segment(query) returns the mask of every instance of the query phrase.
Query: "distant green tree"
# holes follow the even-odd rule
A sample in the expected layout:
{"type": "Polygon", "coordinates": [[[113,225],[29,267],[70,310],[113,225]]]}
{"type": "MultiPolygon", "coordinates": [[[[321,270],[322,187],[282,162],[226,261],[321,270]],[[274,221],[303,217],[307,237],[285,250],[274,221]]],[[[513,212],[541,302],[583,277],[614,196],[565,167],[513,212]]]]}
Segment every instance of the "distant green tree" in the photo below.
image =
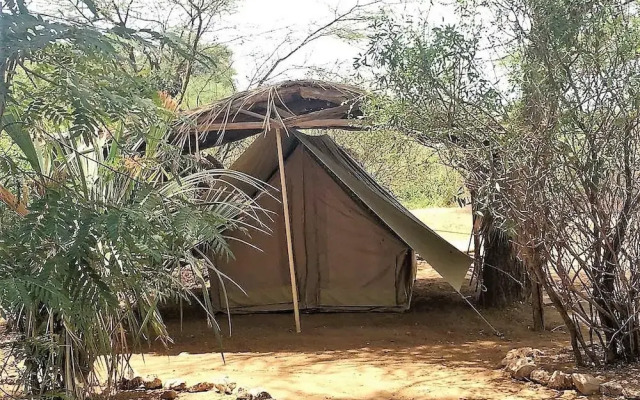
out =
{"type": "Polygon", "coordinates": [[[206,64],[200,65],[193,70],[192,76],[190,81],[186,88],[182,106],[186,109],[193,108],[208,104],[225,97],[232,95],[236,90],[233,79],[235,74],[231,64],[231,52],[223,46],[214,46],[204,51],[211,59],[215,60],[215,65],[213,68],[206,64]]]}
{"type": "Polygon", "coordinates": [[[362,166],[380,183],[396,195],[404,205],[411,209],[430,207],[444,207],[456,205],[463,186],[462,178],[455,170],[440,163],[435,152],[397,132],[384,130],[367,132],[340,132],[332,133],[332,137],[342,146],[347,149],[362,166]]]}
{"type": "MultiPolygon", "coordinates": [[[[482,288],[479,292],[479,303],[488,306],[503,306],[526,299],[529,294],[527,273],[516,255],[516,249],[510,243],[509,234],[492,215],[492,196],[483,191],[496,181],[492,171],[492,164],[500,159],[499,150],[509,139],[509,135],[501,124],[502,118],[509,111],[500,94],[486,78],[477,54],[480,46],[479,35],[473,35],[474,26],[459,28],[452,26],[432,27],[425,23],[416,25],[399,23],[392,16],[382,15],[372,25],[369,49],[358,62],[357,67],[373,71],[378,89],[384,94],[370,101],[369,108],[374,124],[401,132],[411,140],[428,148],[446,165],[459,172],[472,199],[476,260],[474,275],[482,288]]],[[[541,327],[541,315],[537,320],[541,327]]]]}

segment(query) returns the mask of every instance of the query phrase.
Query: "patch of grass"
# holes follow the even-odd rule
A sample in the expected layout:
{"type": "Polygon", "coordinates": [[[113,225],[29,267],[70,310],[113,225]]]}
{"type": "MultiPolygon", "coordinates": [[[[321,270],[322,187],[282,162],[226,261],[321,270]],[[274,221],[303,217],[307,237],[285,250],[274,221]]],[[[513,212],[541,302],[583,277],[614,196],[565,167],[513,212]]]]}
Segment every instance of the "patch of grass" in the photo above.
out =
{"type": "Polygon", "coordinates": [[[471,207],[437,207],[435,208],[429,208],[413,209],[412,213],[446,240],[453,244],[461,250],[466,251],[469,246],[469,239],[471,234],[472,222],[471,207]]]}
{"type": "Polygon", "coordinates": [[[438,156],[430,149],[410,139],[405,135],[392,131],[352,132],[342,132],[338,131],[330,133],[332,137],[378,182],[390,190],[408,209],[431,207],[446,207],[456,205],[456,197],[463,186],[463,179],[455,170],[440,163],[438,156]]]}

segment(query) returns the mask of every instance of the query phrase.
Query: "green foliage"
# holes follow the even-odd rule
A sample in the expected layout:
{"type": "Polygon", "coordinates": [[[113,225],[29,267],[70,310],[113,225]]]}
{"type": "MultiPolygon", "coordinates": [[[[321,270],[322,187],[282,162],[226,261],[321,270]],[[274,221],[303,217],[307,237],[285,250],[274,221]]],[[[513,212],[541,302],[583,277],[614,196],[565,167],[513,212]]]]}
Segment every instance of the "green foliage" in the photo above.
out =
{"type": "Polygon", "coordinates": [[[376,85],[381,89],[392,89],[393,99],[380,98],[376,101],[390,101],[394,104],[382,104],[382,114],[376,113],[375,117],[382,116],[382,121],[409,131],[416,130],[424,132],[427,128],[430,134],[449,134],[453,131],[464,131],[465,127],[454,117],[462,117],[469,112],[475,118],[496,118],[504,113],[502,98],[482,72],[483,65],[478,55],[480,45],[478,36],[464,32],[455,26],[432,27],[427,22],[420,22],[416,28],[411,22],[402,23],[387,15],[383,15],[373,21],[369,50],[355,63],[358,68],[374,68],[376,85]]]}
{"type": "MultiPolygon", "coordinates": [[[[486,78],[486,67],[479,54],[481,37],[476,26],[433,26],[424,21],[398,21],[393,16],[383,15],[373,21],[369,50],[355,63],[358,68],[373,74],[378,95],[370,98],[366,107],[369,121],[383,129],[398,131],[418,143],[431,149],[441,163],[455,170],[466,188],[476,191],[486,188],[490,192],[495,186],[495,176],[488,173],[496,149],[507,147],[520,136],[517,129],[508,130],[509,118],[517,104],[512,94],[505,95],[498,90],[495,84],[486,78]]],[[[479,197],[476,192],[476,199],[484,203],[476,209],[485,210],[491,206],[492,199],[490,195],[479,197]]],[[[448,181],[446,175],[435,180],[448,181]]],[[[462,192],[453,194],[456,198],[461,197],[462,192]]]]}
{"type": "Polygon", "coordinates": [[[442,164],[434,157],[430,157],[422,166],[423,170],[418,169],[413,177],[409,177],[401,184],[393,183],[390,187],[393,193],[397,195],[398,197],[408,209],[415,209],[433,207],[453,207],[459,205],[458,200],[464,195],[463,182],[461,176],[451,168],[442,164]]]}
{"type": "Polygon", "coordinates": [[[333,132],[332,137],[352,155],[374,179],[390,190],[408,209],[451,206],[455,204],[463,183],[460,175],[452,169],[440,163],[434,151],[425,147],[397,132],[383,130],[368,132],[333,132]]]}
{"type": "MultiPolygon", "coordinates": [[[[370,103],[369,116],[386,128],[395,128],[437,151],[442,160],[460,172],[475,199],[474,209],[486,221],[508,233],[535,284],[542,284],[568,328],[577,364],[586,358],[594,364],[639,359],[640,337],[635,327],[639,318],[637,298],[640,204],[636,177],[640,174],[638,92],[636,83],[640,74],[637,46],[640,35],[637,1],[484,0],[459,2],[460,22],[457,26],[432,27],[425,23],[403,23],[386,16],[375,21],[369,49],[358,65],[374,75],[381,96],[370,103]],[[490,23],[474,25],[475,16],[491,17],[490,23]],[[586,330],[595,335],[582,336],[586,330]]],[[[544,327],[539,314],[533,325],[544,327]]]]}
{"type": "Polygon", "coordinates": [[[231,66],[230,53],[220,51],[215,53],[217,61],[215,68],[201,68],[195,69],[185,93],[183,103],[183,107],[186,109],[194,108],[212,103],[213,102],[232,95],[235,91],[233,80],[234,71],[231,66]]]}
{"type": "MultiPolygon", "coordinates": [[[[20,216],[4,203],[0,206],[0,312],[22,336],[14,343],[12,354],[18,361],[20,395],[30,396],[83,398],[105,384],[108,393],[123,371],[132,345],[147,340],[169,341],[157,304],[172,296],[198,302],[208,311],[214,335],[219,335],[208,295],[199,300],[179,280],[181,269],[189,268],[204,285],[203,267],[216,268],[205,254],[229,256],[224,230],[260,226],[261,210],[240,192],[230,189],[214,189],[228,173],[221,171],[202,171],[199,162],[170,144],[173,115],[159,106],[150,74],[142,73],[125,53],[175,45],[174,52],[182,55],[182,45],[170,38],[145,30],[135,30],[111,24],[89,0],[79,5],[93,15],[90,21],[56,22],[30,12],[21,0],[16,0],[0,12],[0,90],[0,189],[13,193],[28,209],[27,216],[20,216]],[[109,381],[99,383],[94,368],[103,366],[109,381]]],[[[262,189],[261,183],[236,173],[234,177],[262,189]]]]}
{"type": "Polygon", "coordinates": [[[183,104],[186,109],[194,108],[212,103],[216,101],[234,94],[234,88],[230,78],[216,76],[215,74],[213,75],[197,75],[192,77],[185,93],[185,96],[183,104]]]}
{"type": "MultiPolygon", "coordinates": [[[[136,183],[137,188],[124,198],[105,204],[78,197],[74,191],[49,189],[44,196],[30,203],[30,213],[24,218],[16,218],[0,227],[0,311],[21,326],[28,340],[17,342],[14,350],[25,359],[25,389],[33,394],[50,395],[64,393],[82,397],[82,388],[89,389],[99,383],[92,370],[97,361],[106,365],[111,377],[117,377],[123,366],[121,353],[142,340],[169,340],[156,305],[168,298],[179,296],[188,301],[194,300],[178,279],[183,268],[201,269],[201,263],[191,254],[192,248],[205,244],[214,249],[217,254],[224,254],[227,248],[222,232],[227,227],[239,227],[232,221],[243,205],[228,198],[210,198],[216,206],[194,206],[189,191],[195,189],[192,184],[202,182],[202,176],[185,176],[184,180],[189,183],[164,185],[159,192],[150,185],[136,183]],[[131,331],[134,343],[127,343],[122,334],[131,331]]],[[[208,179],[217,178],[209,172],[208,179]]]]}
{"type": "MultiPolygon", "coordinates": [[[[207,44],[208,48],[200,51],[200,57],[193,61],[193,67],[190,73],[189,81],[183,97],[181,107],[187,109],[198,107],[231,95],[235,90],[233,82],[234,71],[231,65],[231,53],[223,46],[207,44]]],[[[167,93],[171,96],[179,98],[185,78],[185,59],[177,56],[166,49],[163,53],[158,54],[158,60],[153,63],[152,68],[142,71],[143,75],[148,76],[148,86],[167,93]]]]}

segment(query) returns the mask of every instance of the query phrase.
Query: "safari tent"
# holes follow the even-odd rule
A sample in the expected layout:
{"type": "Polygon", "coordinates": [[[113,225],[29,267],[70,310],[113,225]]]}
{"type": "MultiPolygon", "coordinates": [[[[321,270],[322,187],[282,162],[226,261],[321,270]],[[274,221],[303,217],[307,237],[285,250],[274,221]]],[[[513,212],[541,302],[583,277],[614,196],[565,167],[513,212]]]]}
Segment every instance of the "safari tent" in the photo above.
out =
{"type": "Polygon", "coordinates": [[[422,257],[455,289],[459,289],[471,262],[470,258],[438,235],[410,213],[387,191],[378,184],[342,149],[329,136],[308,136],[297,129],[363,129],[357,118],[361,114],[360,105],[363,93],[355,87],[315,81],[291,81],[235,95],[212,105],[187,112],[176,142],[191,151],[232,142],[256,135],[256,139],[230,168],[269,183],[273,190],[257,193],[254,188],[233,182],[270,213],[264,230],[229,232],[233,257],[215,259],[218,270],[243,288],[238,288],[227,280],[224,289],[218,279],[211,279],[212,303],[219,309],[238,313],[294,310],[299,331],[298,310],[333,311],[351,311],[364,310],[399,311],[409,307],[416,270],[416,252],[422,257]]]}
{"type": "MultiPolygon", "coordinates": [[[[309,136],[292,129],[282,140],[295,269],[300,309],[323,311],[379,310],[383,311],[404,310],[409,307],[416,270],[415,255],[416,250],[455,288],[459,288],[470,265],[469,258],[418,220],[389,193],[378,184],[328,136],[309,136]]],[[[233,285],[225,285],[231,312],[245,312],[289,310],[293,308],[288,260],[286,234],[281,201],[272,193],[261,193],[255,200],[272,214],[267,224],[270,232],[254,231],[229,233],[239,239],[232,241],[231,248],[235,258],[217,260],[218,269],[241,286],[245,293],[233,285]]],[[[260,135],[230,168],[270,183],[279,192],[280,175],[275,134],[260,135]]],[[[221,310],[227,306],[221,290],[213,290],[215,303],[221,310]]]]}

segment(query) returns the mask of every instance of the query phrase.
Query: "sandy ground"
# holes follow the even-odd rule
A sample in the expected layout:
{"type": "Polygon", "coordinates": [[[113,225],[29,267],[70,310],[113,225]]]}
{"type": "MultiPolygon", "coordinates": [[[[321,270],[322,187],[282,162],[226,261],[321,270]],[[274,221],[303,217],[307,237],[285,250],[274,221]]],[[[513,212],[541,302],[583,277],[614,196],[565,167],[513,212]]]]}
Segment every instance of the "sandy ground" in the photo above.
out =
{"type": "MultiPolygon", "coordinates": [[[[179,377],[192,383],[226,374],[242,387],[262,386],[278,399],[533,399],[557,397],[558,393],[530,384],[514,382],[494,367],[510,348],[531,346],[543,349],[567,346],[567,336],[562,331],[538,333],[529,329],[529,310],[523,306],[502,310],[489,310],[482,313],[505,337],[497,337],[467,304],[425,264],[421,263],[412,310],[406,313],[316,314],[302,316],[303,333],[297,335],[293,330],[293,317],[291,313],[233,316],[233,336],[223,338],[226,365],[216,351],[217,341],[202,319],[194,316],[184,321],[181,333],[179,320],[169,322],[176,342],[166,349],[156,345],[146,350],[146,354],[133,356],[133,366],[139,374],[155,373],[164,379],[179,377]]],[[[559,318],[549,309],[547,323],[551,328],[562,324],[559,318]]],[[[203,395],[184,394],[181,398],[195,400],[203,395]]]]}
{"type": "MultiPolygon", "coordinates": [[[[175,341],[168,349],[156,345],[133,357],[133,367],[141,374],[157,374],[162,378],[184,378],[189,383],[210,380],[217,376],[226,375],[243,387],[263,387],[278,399],[359,399],[363,400],[384,399],[406,400],[413,399],[522,399],[577,398],[575,391],[556,392],[534,384],[513,381],[496,366],[509,349],[527,346],[542,349],[552,361],[541,365],[549,370],[562,369],[569,373],[574,368],[568,348],[568,339],[561,320],[552,308],[545,309],[547,331],[540,333],[529,330],[531,310],[525,304],[501,310],[480,310],[485,317],[504,337],[497,336],[469,305],[425,263],[420,262],[411,310],[405,313],[315,314],[302,316],[302,334],[293,331],[294,322],[292,313],[233,316],[233,336],[226,334],[223,343],[226,365],[222,360],[216,339],[201,317],[192,316],[184,321],[182,332],[178,319],[169,322],[175,341]]],[[[464,252],[468,249],[471,217],[469,208],[431,208],[412,211],[421,219],[442,236],[464,252]]],[[[181,394],[180,398],[187,400],[212,399],[213,394],[181,394]]],[[[611,379],[620,378],[620,370],[605,373],[611,379]]],[[[635,368],[627,379],[631,381],[637,378],[635,368]]],[[[470,296],[473,288],[467,287],[462,292],[470,296]]]]}

